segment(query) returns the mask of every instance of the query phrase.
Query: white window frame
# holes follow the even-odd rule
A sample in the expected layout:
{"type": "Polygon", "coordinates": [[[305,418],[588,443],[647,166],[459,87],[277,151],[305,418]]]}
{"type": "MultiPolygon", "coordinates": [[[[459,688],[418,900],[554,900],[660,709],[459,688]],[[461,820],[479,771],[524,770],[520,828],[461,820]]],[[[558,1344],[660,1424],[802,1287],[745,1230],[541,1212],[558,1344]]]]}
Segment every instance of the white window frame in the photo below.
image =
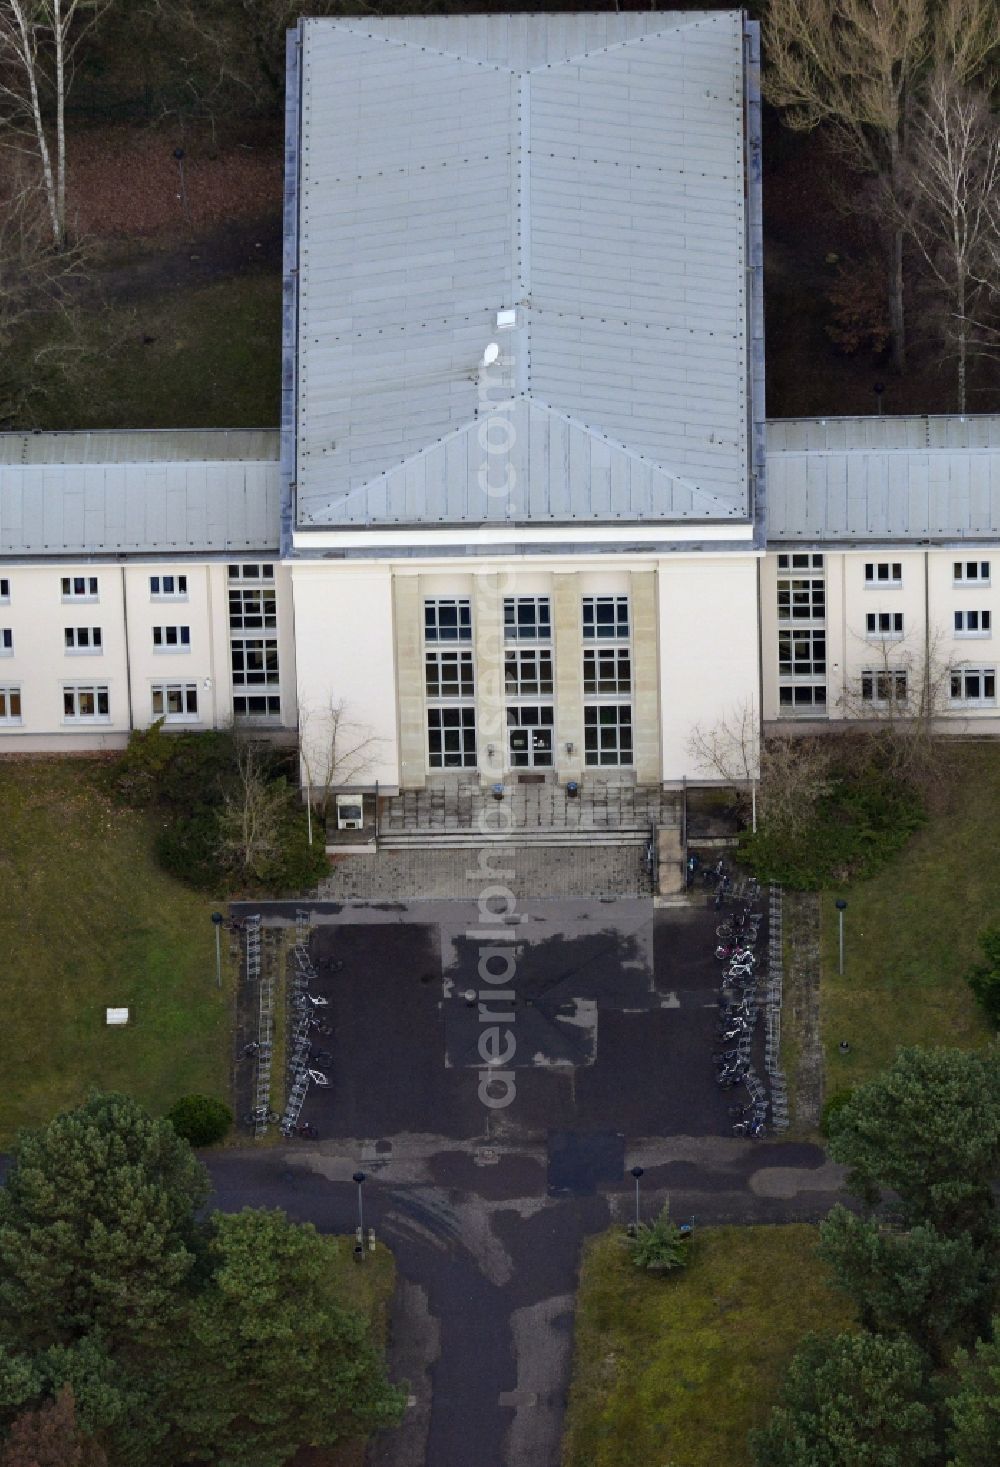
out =
{"type": "Polygon", "coordinates": [[[822,553],[804,552],[785,552],[777,554],[777,567],[779,571],[791,574],[797,571],[813,572],[814,571],[825,572],[825,558],[822,553]]]}
{"type": "Polygon", "coordinates": [[[13,657],[13,630],[7,626],[0,629],[0,657],[13,657]]]}
{"type": "Polygon", "coordinates": [[[972,610],[955,610],[954,615],[954,636],[958,639],[989,639],[992,634],[992,619],[990,610],[970,609],[972,610]],[[975,626],[969,625],[971,618],[975,618],[975,626]]]}
{"type": "Polygon", "coordinates": [[[423,607],[424,643],[429,647],[473,642],[472,609],[471,598],[467,596],[437,597],[424,597],[423,607]],[[442,610],[447,614],[449,621],[442,625],[441,616],[442,610]],[[453,627],[449,623],[452,610],[455,618],[453,627]]]}
{"type": "Polygon", "coordinates": [[[155,602],[182,602],[189,600],[187,584],[188,578],[186,573],[162,573],[150,576],[150,599],[155,602]],[[176,588],[169,590],[164,589],[164,583],[169,580],[176,588]]]}
{"type": "Polygon", "coordinates": [[[99,598],[99,580],[97,576],[67,576],[61,577],[61,598],[63,602],[97,602],[99,598]],[[83,583],[87,589],[78,592],[75,588],[77,582],[83,583]]]}
{"type": "Polygon", "coordinates": [[[475,662],[471,647],[432,645],[425,650],[425,691],[428,701],[434,703],[451,702],[455,703],[475,701],[475,662]]]}
{"type": "Polygon", "coordinates": [[[981,586],[989,586],[991,582],[991,564],[989,560],[973,560],[953,561],[953,585],[958,586],[972,585],[981,586]]]}
{"type": "Polygon", "coordinates": [[[110,689],[107,683],[89,684],[63,683],[62,690],[64,703],[63,724],[107,724],[111,722],[110,707],[110,689]],[[92,695],[94,702],[94,713],[79,712],[81,696],[92,695]],[[67,695],[73,698],[74,712],[66,712],[65,703],[67,695]],[[106,711],[100,712],[100,706],[103,699],[106,711]]]}
{"type": "Polygon", "coordinates": [[[478,767],[478,734],[475,704],[467,702],[438,703],[427,705],[425,730],[428,769],[435,773],[450,770],[474,769],[478,767]],[[458,740],[451,740],[457,746],[451,752],[458,756],[448,759],[447,735],[459,734],[458,740]],[[432,749],[435,734],[440,734],[440,748],[432,749]],[[468,736],[471,731],[471,748],[468,736]]]}
{"type": "Polygon", "coordinates": [[[8,604],[11,598],[10,587],[10,581],[9,577],[0,577],[0,604],[8,604]]]}
{"type": "Polygon", "coordinates": [[[64,651],[66,656],[103,656],[103,634],[101,626],[66,626],[64,630],[64,651]]]}
{"type": "Polygon", "coordinates": [[[879,641],[900,640],[904,637],[904,616],[902,612],[884,611],[866,612],[866,639],[879,641]]]}
{"type": "Polygon", "coordinates": [[[552,701],[527,700],[523,702],[508,703],[505,714],[505,725],[510,768],[520,770],[549,769],[554,767],[556,750],[555,709],[552,701]],[[535,747],[535,731],[548,731],[548,749],[535,747]],[[524,751],[514,751],[512,735],[516,732],[526,734],[524,751]]]}
{"type": "Polygon", "coordinates": [[[554,652],[550,644],[537,643],[533,645],[510,645],[505,648],[504,661],[504,679],[505,695],[508,702],[516,703],[525,700],[535,703],[552,701],[555,691],[554,652]]]}
{"type": "Polygon", "coordinates": [[[261,561],[249,562],[229,563],[228,568],[228,580],[232,582],[239,582],[255,584],[274,584],[274,563],[261,561]]]}
{"type": "Polygon", "coordinates": [[[0,684],[0,727],[7,726],[16,726],[22,724],[21,684],[0,684]],[[11,709],[16,701],[16,712],[11,709]]]}
{"type": "Polygon", "coordinates": [[[277,598],[276,587],[272,584],[243,585],[238,584],[228,587],[228,617],[231,631],[239,633],[273,631],[277,630],[277,598]]]}
{"type": "Polygon", "coordinates": [[[975,708],[996,706],[996,666],[970,666],[960,665],[950,669],[949,696],[950,707],[975,708]],[[977,676],[981,681],[981,689],[978,695],[969,695],[967,688],[967,680],[977,676]],[[987,694],[985,690],[987,679],[992,685],[992,692],[987,694]],[[960,680],[960,690],[956,696],[955,687],[956,680],[960,680]]]}
{"type": "Polygon", "coordinates": [[[632,698],[633,678],[631,651],[630,645],[619,642],[602,643],[598,642],[583,648],[583,688],[585,699],[603,702],[632,698]],[[609,668],[613,669],[609,678],[601,674],[609,668]]]}
{"type": "Polygon", "coordinates": [[[630,599],[627,594],[583,595],[581,605],[581,617],[582,639],[584,643],[629,643],[631,634],[631,612],[630,599]],[[611,619],[599,620],[599,613],[611,607],[611,619]],[[588,610],[590,615],[588,624],[588,610]]]}
{"type": "Polygon", "coordinates": [[[903,707],[907,704],[909,695],[907,670],[903,668],[893,668],[867,668],[862,670],[860,682],[862,704],[874,708],[903,707]]]}
{"type": "Polygon", "coordinates": [[[903,583],[902,570],[902,562],[886,561],[865,562],[864,577],[866,589],[870,590],[902,588],[903,583]],[[879,573],[883,571],[887,572],[884,576],[879,573]]]}
{"type": "Polygon", "coordinates": [[[547,595],[505,597],[503,606],[504,624],[504,638],[506,643],[543,643],[552,641],[551,598],[547,595]],[[522,618],[522,612],[529,613],[522,618]]]}
{"type": "Polygon", "coordinates": [[[586,768],[630,768],[634,766],[635,743],[632,704],[628,701],[616,701],[604,699],[586,704],[584,708],[584,763],[586,768]],[[615,729],[615,737],[612,750],[604,750],[600,736],[601,729],[615,729]],[[628,728],[628,750],[623,749],[622,728],[628,728]],[[601,716],[610,711],[615,715],[613,720],[601,716]],[[601,757],[606,752],[613,752],[614,758],[601,757]],[[596,738],[590,738],[591,730],[596,731],[596,738]]]}
{"type": "Polygon", "coordinates": [[[186,625],[157,625],[152,628],[153,651],[157,654],[188,654],[191,649],[190,627],[186,625]],[[170,640],[170,633],[174,633],[174,640],[170,640]]]}
{"type": "Polygon", "coordinates": [[[784,682],[827,682],[826,626],[800,625],[785,623],[778,628],[778,675],[784,682]],[[797,649],[807,645],[809,655],[803,656],[797,649]],[[787,656],[782,654],[784,645],[788,648],[787,656]]]}
{"type": "Polygon", "coordinates": [[[150,689],[150,705],[153,722],[161,720],[166,724],[193,724],[199,722],[201,717],[198,705],[198,682],[169,682],[153,683],[150,689]],[[171,711],[168,706],[171,694],[179,694],[183,705],[182,711],[171,711]],[[192,696],[194,701],[194,710],[189,712],[187,705],[192,696]],[[159,712],[156,707],[158,698],[161,705],[159,712]]]}

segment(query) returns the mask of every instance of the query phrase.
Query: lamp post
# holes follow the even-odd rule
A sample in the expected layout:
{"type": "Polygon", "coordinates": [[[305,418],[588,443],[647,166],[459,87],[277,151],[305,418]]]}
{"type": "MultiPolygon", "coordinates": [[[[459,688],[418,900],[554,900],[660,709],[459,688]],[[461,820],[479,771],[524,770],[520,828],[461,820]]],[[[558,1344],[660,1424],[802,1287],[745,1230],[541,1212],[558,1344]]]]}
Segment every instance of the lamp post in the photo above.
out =
{"type": "Polygon", "coordinates": [[[357,1185],[358,1218],[357,1239],[355,1250],[355,1256],[360,1261],[364,1261],[364,1232],[362,1188],[367,1176],[363,1171],[359,1170],[352,1174],[352,1179],[357,1185]]]}
{"type": "Polygon", "coordinates": [[[640,1180],[644,1173],[644,1169],[640,1166],[636,1166],[631,1169],[631,1174],[635,1181],[635,1226],[637,1234],[640,1221],[640,1180]]]}
{"type": "Polygon", "coordinates": [[[222,985],[221,972],[221,930],[224,919],[222,914],[218,912],[212,912],[211,917],[215,933],[217,988],[221,990],[222,985]]]}
{"type": "Polygon", "coordinates": [[[844,914],[847,908],[847,901],[841,898],[836,900],[836,908],[838,912],[839,926],[839,958],[838,971],[840,976],[843,976],[844,970],[844,914]]]}

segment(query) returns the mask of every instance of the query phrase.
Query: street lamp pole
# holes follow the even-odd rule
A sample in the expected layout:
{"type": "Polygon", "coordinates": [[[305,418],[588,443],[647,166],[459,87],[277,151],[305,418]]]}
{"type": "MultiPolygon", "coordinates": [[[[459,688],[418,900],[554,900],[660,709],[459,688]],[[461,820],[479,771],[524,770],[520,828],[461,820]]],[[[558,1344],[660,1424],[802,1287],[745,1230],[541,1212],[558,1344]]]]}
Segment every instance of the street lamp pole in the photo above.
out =
{"type": "Polygon", "coordinates": [[[224,919],[222,914],[218,912],[212,912],[211,917],[215,932],[217,988],[221,990],[222,985],[221,964],[221,929],[224,919]]]}
{"type": "Polygon", "coordinates": [[[836,908],[838,912],[839,926],[839,956],[838,971],[840,976],[843,976],[844,970],[844,916],[847,906],[847,901],[841,898],[836,900],[836,908]]]}
{"type": "Polygon", "coordinates": [[[644,1173],[644,1169],[640,1166],[636,1166],[631,1169],[631,1174],[635,1181],[635,1225],[637,1232],[640,1224],[640,1180],[644,1173]]]}
{"type": "Polygon", "coordinates": [[[366,1179],[366,1174],[359,1170],[353,1174],[352,1179],[357,1185],[358,1217],[357,1244],[355,1252],[360,1261],[364,1259],[364,1231],[362,1187],[366,1179]]]}

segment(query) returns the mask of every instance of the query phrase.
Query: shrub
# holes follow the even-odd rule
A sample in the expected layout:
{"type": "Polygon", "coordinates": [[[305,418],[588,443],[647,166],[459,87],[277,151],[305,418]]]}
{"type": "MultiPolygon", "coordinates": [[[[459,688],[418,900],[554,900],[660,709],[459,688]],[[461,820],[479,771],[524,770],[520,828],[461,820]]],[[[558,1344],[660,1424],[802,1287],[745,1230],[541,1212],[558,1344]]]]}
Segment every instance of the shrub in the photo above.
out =
{"type": "Polygon", "coordinates": [[[665,1206],[657,1219],[651,1224],[640,1223],[635,1236],[629,1239],[629,1248],[634,1266],[656,1273],[663,1273],[686,1267],[688,1260],[688,1238],[669,1216],[669,1208],[665,1206]]]}
{"type": "Polygon", "coordinates": [[[979,941],[986,961],[970,969],[966,975],[966,980],[987,1018],[996,1028],[1000,1028],[1000,928],[992,927],[981,932],[979,941]]]}
{"type": "Polygon", "coordinates": [[[180,1098],[166,1115],[178,1135],[195,1147],[208,1146],[223,1139],[232,1125],[233,1114],[224,1103],[208,1096],[193,1094],[180,1098]]]}
{"type": "Polygon", "coordinates": [[[226,884],[227,872],[219,860],[219,831],[217,810],[210,807],[200,807],[187,817],[175,814],[168,817],[155,842],[155,853],[158,861],[164,869],[191,885],[201,889],[219,890],[226,884]]]}

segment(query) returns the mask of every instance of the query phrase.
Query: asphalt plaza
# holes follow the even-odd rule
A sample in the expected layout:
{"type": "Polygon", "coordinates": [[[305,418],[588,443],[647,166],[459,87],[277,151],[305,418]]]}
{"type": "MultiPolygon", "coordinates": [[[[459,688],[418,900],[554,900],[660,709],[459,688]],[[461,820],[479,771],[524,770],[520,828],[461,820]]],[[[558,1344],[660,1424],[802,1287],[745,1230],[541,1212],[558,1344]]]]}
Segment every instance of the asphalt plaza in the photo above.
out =
{"type": "Polygon", "coordinates": [[[487,912],[477,903],[428,901],[379,906],[322,904],[313,911],[312,954],[319,976],[314,991],[330,1000],[322,1016],[333,1032],[316,1041],[334,1057],[326,1066],[331,1086],[311,1089],[302,1114],[325,1140],[348,1139],[391,1148],[394,1138],[420,1134],[511,1147],[544,1141],[550,1145],[550,1184],[555,1191],[608,1179],[609,1158],[625,1154],[614,1137],[726,1134],[728,1096],[717,1089],[712,1070],[720,966],[713,957],[715,914],[706,904],[657,911],[649,899],[589,900],[526,901],[487,912]],[[572,1166],[552,1160],[556,1156],[578,1158],[572,1166]],[[600,1160],[588,1166],[588,1151],[600,1160]]]}

